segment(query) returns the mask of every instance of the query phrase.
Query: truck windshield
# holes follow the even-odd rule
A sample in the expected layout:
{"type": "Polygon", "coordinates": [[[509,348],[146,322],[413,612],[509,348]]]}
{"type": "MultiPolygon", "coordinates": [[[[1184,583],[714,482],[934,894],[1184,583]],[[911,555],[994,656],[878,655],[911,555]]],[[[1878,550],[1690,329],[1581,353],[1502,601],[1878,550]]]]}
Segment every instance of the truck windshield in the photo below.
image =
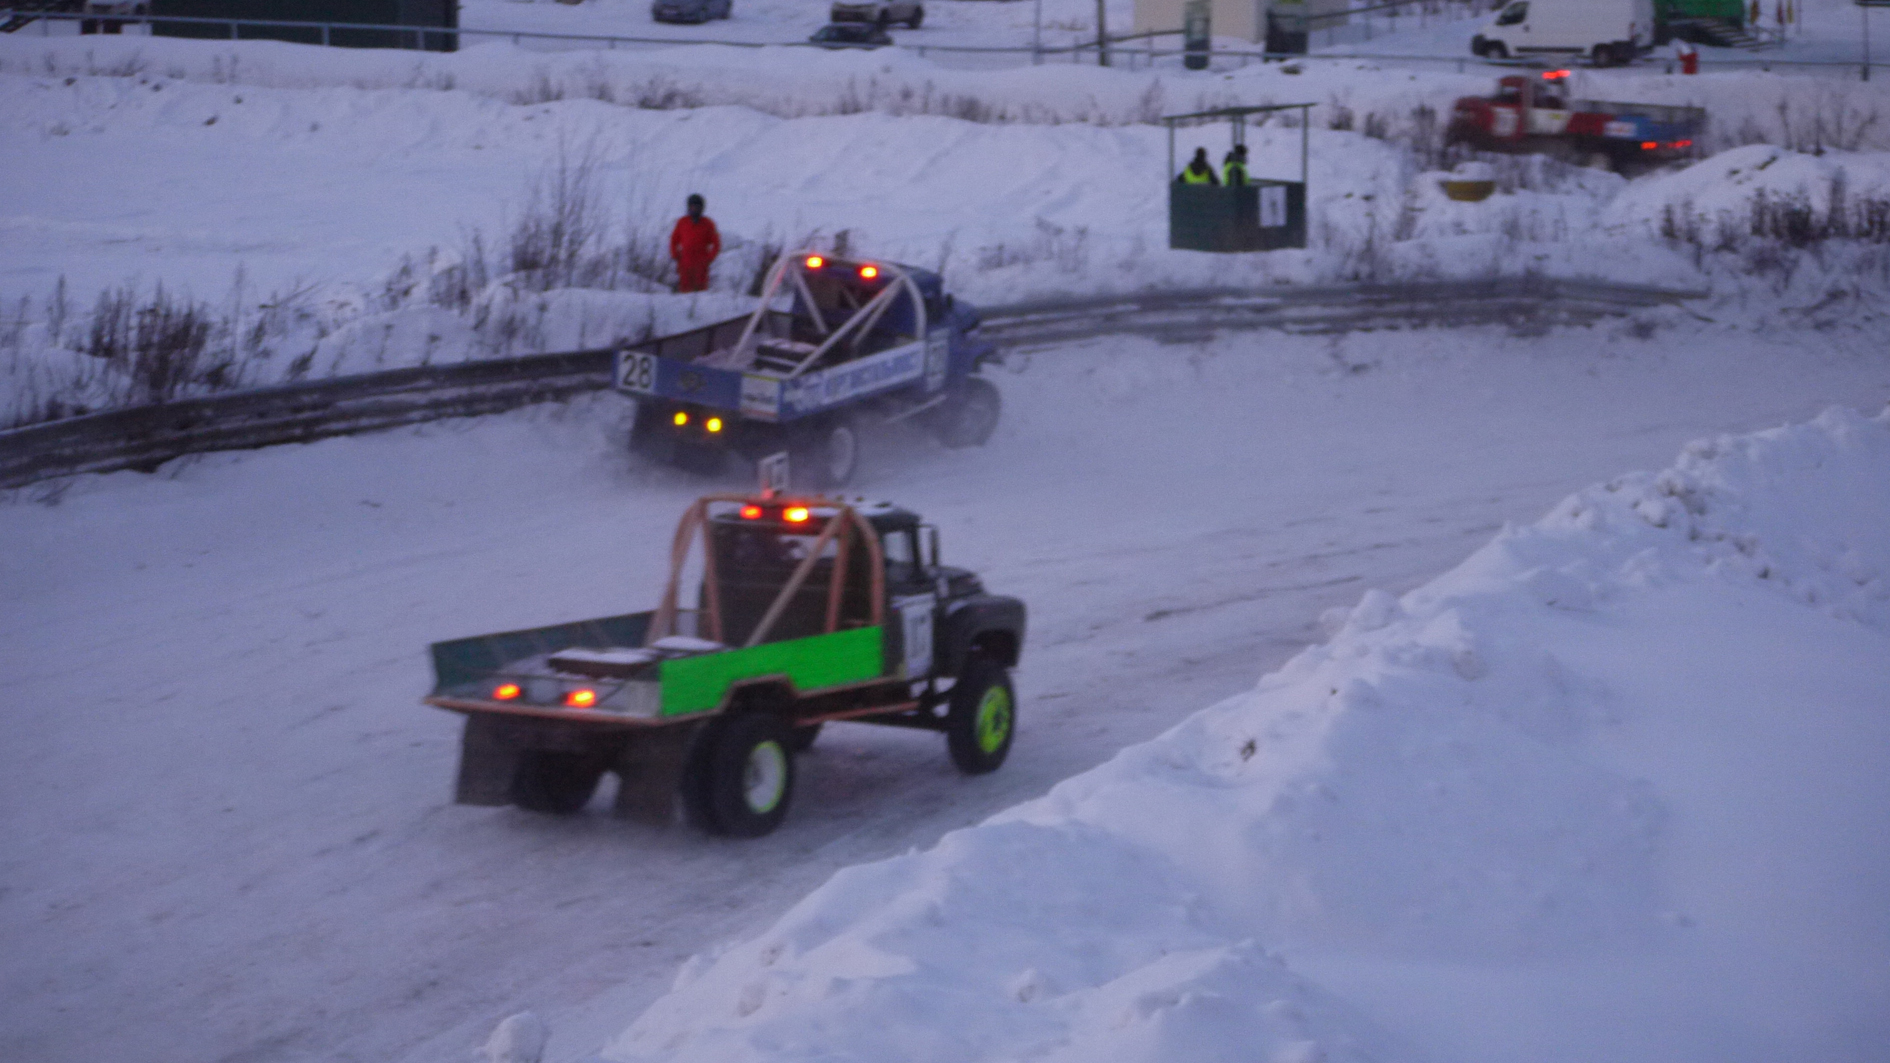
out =
{"type": "Polygon", "coordinates": [[[1528,5],[1526,0],[1519,0],[1504,9],[1496,21],[1496,25],[1503,26],[1515,25],[1523,22],[1527,18],[1528,5]]]}

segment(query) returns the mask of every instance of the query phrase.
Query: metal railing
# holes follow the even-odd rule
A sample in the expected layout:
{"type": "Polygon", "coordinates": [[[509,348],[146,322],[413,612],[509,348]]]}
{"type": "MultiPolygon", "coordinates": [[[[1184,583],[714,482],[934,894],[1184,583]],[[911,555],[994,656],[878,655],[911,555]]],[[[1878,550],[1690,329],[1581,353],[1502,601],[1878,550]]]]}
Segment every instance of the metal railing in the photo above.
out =
{"type": "MultiPolygon", "coordinates": [[[[528,40],[616,48],[620,46],[673,47],[700,45],[746,48],[833,48],[805,40],[770,42],[562,33],[539,31],[254,19],[232,19],[140,14],[95,14],[54,12],[0,7],[0,25],[16,17],[38,20],[104,22],[123,25],[198,24],[226,27],[230,40],[256,39],[240,35],[244,27],[311,31],[326,46],[336,33],[383,32],[407,35],[416,41],[466,37],[507,39],[518,45],[528,40]]],[[[1177,34],[1181,31],[1155,31],[1061,45],[997,46],[895,43],[887,46],[923,57],[932,53],[956,55],[1027,56],[1034,62],[1050,56],[1067,56],[1076,63],[1106,47],[1112,57],[1140,58],[1145,66],[1165,59],[1186,57],[1183,48],[1125,48],[1114,41],[1177,34]]],[[[1263,49],[1214,48],[1211,57],[1239,62],[1328,61],[1365,61],[1392,64],[1447,64],[1462,72],[1472,63],[1482,66],[1516,65],[1520,60],[1481,59],[1467,55],[1426,55],[1363,51],[1295,53],[1268,52],[1263,49]]],[[[1723,58],[1703,55],[1701,69],[1755,69],[1766,71],[1782,68],[1841,70],[1859,68],[1868,81],[1868,60],[1788,59],[1765,57],[1723,58]]],[[[1400,0],[1344,13],[1348,15],[1418,4],[1424,0],[1400,0]]],[[[1674,72],[1675,64],[1667,61],[1667,73],[1674,72]]]]}
{"type": "MultiPolygon", "coordinates": [[[[133,469],[148,471],[185,454],[263,447],[497,412],[607,389],[611,386],[614,347],[422,367],[298,383],[97,413],[0,432],[0,488],[17,488],[65,476],[133,469]]],[[[1364,328],[1498,324],[1525,335],[1706,294],[1595,281],[1522,278],[1392,284],[1358,284],[1253,290],[1200,289],[1037,301],[983,309],[985,333],[1011,351],[1051,349],[1079,339],[1132,334],[1173,342],[1203,341],[1220,331],[1270,329],[1299,333],[1332,333],[1364,328]]]]}

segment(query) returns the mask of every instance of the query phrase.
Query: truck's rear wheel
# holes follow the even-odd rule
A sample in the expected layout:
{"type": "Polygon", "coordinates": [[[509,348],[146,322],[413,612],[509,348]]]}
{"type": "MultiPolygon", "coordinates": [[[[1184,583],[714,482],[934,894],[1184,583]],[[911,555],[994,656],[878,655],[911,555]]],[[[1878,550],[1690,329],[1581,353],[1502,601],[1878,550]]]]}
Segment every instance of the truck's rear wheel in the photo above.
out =
{"type": "Polygon", "coordinates": [[[965,774],[982,774],[996,770],[1005,760],[1013,738],[1016,719],[1015,696],[1007,668],[994,660],[974,657],[966,666],[951,692],[947,721],[948,750],[955,766],[965,774]]]}
{"type": "Polygon", "coordinates": [[[786,816],[795,774],[788,726],[772,714],[744,713],[717,720],[704,738],[708,743],[701,764],[701,777],[693,788],[696,818],[711,832],[734,837],[759,837],[774,831],[786,816]]]}
{"type": "Polygon", "coordinates": [[[858,471],[861,451],[861,434],[853,419],[843,416],[835,418],[804,434],[797,446],[791,448],[791,474],[814,491],[843,487],[850,483],[858,471]]]}
{"type": "Polygon", "coordinates": [[[983,445],[993,434],[1001,413],[1001,396],[995,385],[980,377],[969,377],[959,386],[958,390],[937,408],[935,424],[938,437],[944,446],[955,449],[983,445]]]}
{"type": "Polygon", "coordinates": [[[582,810],[589,802],[606,767],[595,758],[573,753],[534,751],[522,755],[513,781],[512,796],[514,804],[529,811],[554,814],[570,814],[582,810]]]}

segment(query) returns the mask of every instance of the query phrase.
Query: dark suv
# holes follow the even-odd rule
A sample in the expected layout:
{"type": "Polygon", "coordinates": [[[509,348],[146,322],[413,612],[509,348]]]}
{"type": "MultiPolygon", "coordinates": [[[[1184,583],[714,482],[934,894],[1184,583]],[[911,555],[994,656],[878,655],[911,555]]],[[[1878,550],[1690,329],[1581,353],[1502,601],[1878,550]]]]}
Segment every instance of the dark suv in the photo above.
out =
{"type": "Polygon", "coordinates": [[[703,23],[712,19],[728,19],[732,12],[732,0],[654,0],[651,13],[654,21],[672,23],[703,23]]]}
{"type": "Polygon", "coordinates": [[[809,38],[810,42],[825,48],[875,48],[892,44],[893,40],[887,32],[875,23],[832,23],[819,29],[809,38]]]}

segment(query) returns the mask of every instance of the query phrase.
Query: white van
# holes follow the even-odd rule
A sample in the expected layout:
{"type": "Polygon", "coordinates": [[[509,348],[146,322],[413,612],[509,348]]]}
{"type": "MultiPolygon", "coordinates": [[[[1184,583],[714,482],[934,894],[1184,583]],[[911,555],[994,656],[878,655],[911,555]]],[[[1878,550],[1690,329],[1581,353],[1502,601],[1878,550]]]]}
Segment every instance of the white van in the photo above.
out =
{"type": "Polygon", "coordinates": [[[1501,58],[1531,54],[1561,53],[1590,57],[1599,65],[1627,62],[1652,45],[1655,23],[1653,0],[1510,0],[1472,37],[1471,50],[1480,57],[1501,58]]]}

